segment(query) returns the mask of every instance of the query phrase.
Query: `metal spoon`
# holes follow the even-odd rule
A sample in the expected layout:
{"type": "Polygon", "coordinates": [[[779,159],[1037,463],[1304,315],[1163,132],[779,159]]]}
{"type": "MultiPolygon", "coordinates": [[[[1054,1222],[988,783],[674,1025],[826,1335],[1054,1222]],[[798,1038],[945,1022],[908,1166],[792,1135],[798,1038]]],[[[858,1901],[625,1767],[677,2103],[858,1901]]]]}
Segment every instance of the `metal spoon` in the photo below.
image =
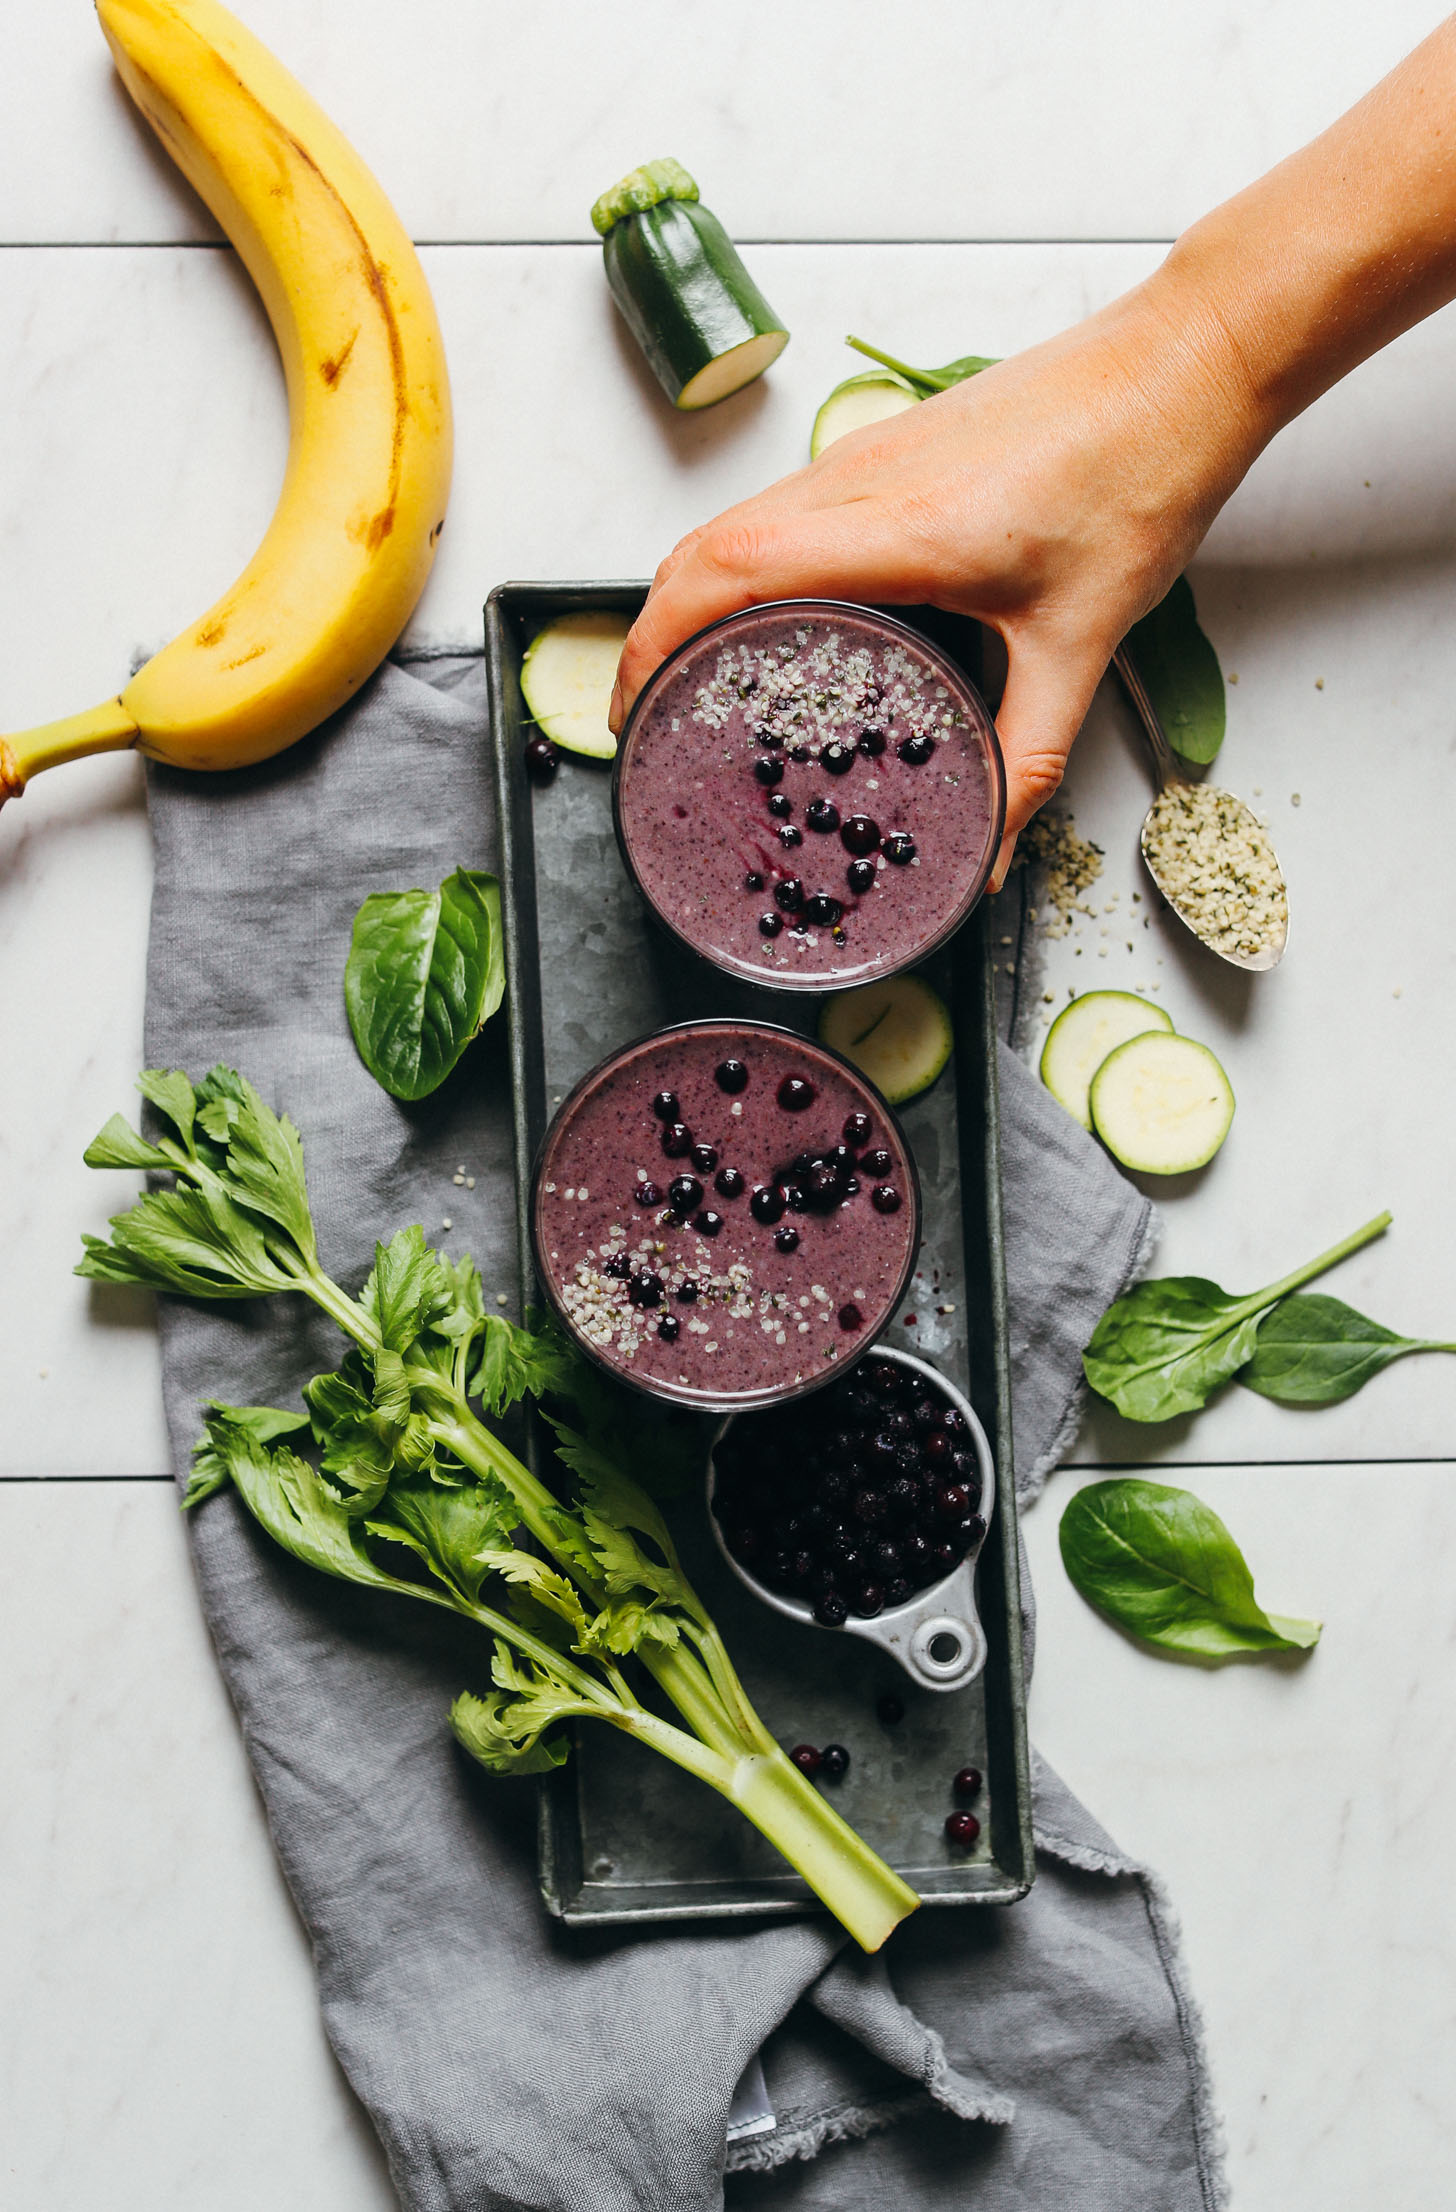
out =
{"type": "Polygon", "coordinates": [[[1229,950],[1208,934],[1209,923],[1196,918],[1161,874],[1150,847],[1156,825],[1157,798],[1145,817],[1139,834],[1142,859],[1160,894],[1177,917],[1211,952],[1231,965],[1250,972],[1266,972],[1278,964],[1287,943],[1287,894],[1281,869],[1265,832],[1247,803],[1219,787],[1202,785],[1187,775],[1175,757],[1140,674],[1123,646],[1116,648],[1112,663],[1135,710],[1153,756],[1160,798],[1170,786],[1185,785],[1210,791],[1228,808],[1236,810],[1240,828],[1245,826],[1265,846],[1278,874],[1278,901],[1283,913],[1276,932],[1252,951],[1229,950]]]}

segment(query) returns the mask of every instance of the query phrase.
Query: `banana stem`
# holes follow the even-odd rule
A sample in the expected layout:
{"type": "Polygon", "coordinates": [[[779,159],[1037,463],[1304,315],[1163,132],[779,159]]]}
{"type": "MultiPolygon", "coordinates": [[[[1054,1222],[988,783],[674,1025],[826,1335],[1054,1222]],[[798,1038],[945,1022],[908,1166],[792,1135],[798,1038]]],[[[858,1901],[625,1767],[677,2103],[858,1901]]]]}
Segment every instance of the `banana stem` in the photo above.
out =
{"type": "Polygon", "coordinates": [[[94,709],[0,738],[0,804],[21,794],[30,778],[45,769],[104,752],[132,748],[139,737],[138,725],[119,698],[112,698],[94,709]]]}

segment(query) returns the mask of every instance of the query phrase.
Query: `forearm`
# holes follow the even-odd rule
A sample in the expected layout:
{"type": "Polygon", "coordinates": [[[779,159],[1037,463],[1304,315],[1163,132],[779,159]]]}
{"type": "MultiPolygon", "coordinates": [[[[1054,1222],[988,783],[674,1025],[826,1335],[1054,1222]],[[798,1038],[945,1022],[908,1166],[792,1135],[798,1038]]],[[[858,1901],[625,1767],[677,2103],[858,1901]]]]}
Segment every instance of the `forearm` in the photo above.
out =
{"type": "Polygon", "coordinates": [[[1243,465],[1284,425],[1359,363],[1456,295],[1456,19],[1452,17],[1328,131],[1185,232],[1145,289],[1149,307],[1183,329],[1188,346],[1202,354],[1228,396],[1230,437],[1247,448],[1243,465]]]}

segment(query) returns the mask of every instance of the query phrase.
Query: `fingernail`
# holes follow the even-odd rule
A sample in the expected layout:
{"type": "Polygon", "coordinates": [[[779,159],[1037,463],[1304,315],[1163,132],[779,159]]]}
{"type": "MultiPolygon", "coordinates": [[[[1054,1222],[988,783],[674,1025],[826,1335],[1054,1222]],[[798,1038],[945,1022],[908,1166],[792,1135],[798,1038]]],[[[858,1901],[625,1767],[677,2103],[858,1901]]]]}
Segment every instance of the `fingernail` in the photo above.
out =
{"type": "Polygon", "coordinates": [[[619,734],[622,718],[622,695],[620,685],[616,685],[613,691],[608,714],[609,727],[614,735],[619,734]]]}

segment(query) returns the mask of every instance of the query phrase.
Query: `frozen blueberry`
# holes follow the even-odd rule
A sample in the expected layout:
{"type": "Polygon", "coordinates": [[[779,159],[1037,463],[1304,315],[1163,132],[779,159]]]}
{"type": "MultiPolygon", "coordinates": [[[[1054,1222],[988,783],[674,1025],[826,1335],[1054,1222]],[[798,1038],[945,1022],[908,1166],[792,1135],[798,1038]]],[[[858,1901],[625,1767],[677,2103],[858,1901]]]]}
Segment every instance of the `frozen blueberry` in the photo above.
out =
{"type": "Polygon", "coordinates": [[[719,1088],[731,1095],[739,1094],[746,1088],[749,1078],[747,1067],[740,1059],[730,1058],[720,1063],[715,1070],[715,1080],[719,1088]]]}
{"type": "Polygon", "coordinates": [[[916,858],[917,848],[913,837],[907,831],[893,831],[882,840],[882,849],[887,860],[894,866],[905,866],[916,858]]]}
{"type": "Polygon", "coordinates": [[[953,1483],[939,1485],[934,1493],[932,1509],[937,1520],[948,1523],[957,1522],[970,1511],[969,1491],[965,1486],[953,1483]]]}
{"type": "Polygon", "coordinates": [[[653,1115],[660,1121],[666,1123],[674,1123],[678,1121],[680,1112],[679,1101],[676,1093],[664,1090],[655,1095],[652,1104],[653,1115]]]}
{"type": "Polygon", "coordinates": [[[859,1307],[852,1302],[847,1302],[839,1308],[837,1319],[840,1328],[847,1333],[852,1333],[863,1326],[863,1316],[859,1307]]]}
{"type": "Polygon", "coordinates": [[[804,896],[803,885],[799,879],[792,877],[782,878],[775,887],[773,896],[778,907],[787,913],[796,913],[803,904],[804,896]]]}
{"type": "Polygon", "coordinates": [[[852,1146],[856,1152],[862,1152],[869,1141],[875,1127],[868,1114],[850,1114],[839,1132],[845,1143],[852,1146]]]}
{"type": "Polygon", "coordinates": [[[767,1184],[756,1187],[750,1199],[750,1211],[756,1220],[766,1225],[772,1225],[780,1220],[785,1210],[786,1202],[782,1189],[777,1184],[767,1184]]]}
{"type": "Polygon", "coordinates": [[[973,1799],[982,1788],[983,1778],[981,1771],[973,1766],[967,1766],[957,1771],[953,1779],[952,1786],[953,1795],[963,1800],[973,1799]]]}
{"type": "Polygon", "coordinates": [[[670,1158],[686,1157],[692,1151],[694,1140],[691,1129],[679,1121],[668,1121],[662,1130],[661,1143],[664,1154],[670,1158]]]}
{"type": "Polygon", "coordinates": [[[668,1203],[676,1212],[687,1213],[700,1203],[703,1195],[703,1185],[695,1176],[680,1175],[673,1178],[668,1187],[668,1203]]]}
{"type": "Polygon", "coordinates": [[[897,749],[898,757],[908,765],[916,767],[927,764],[933,756],[935,749],[935,740],[930,734],[922,733],[907,738],[899,743],[897,749]]]}
{"type": "Polygon", "coordinates": [[[878,824],[868,815],[858,813],[851,815],[844,820],[840,830],[841,842],[854,857],[863,857],[873,854],[879,845],[881,835],[878,824]]]}
{"type": "Polygon", "coordinates": [[[858,751],[867,758],[878,758],[886,749],[886,740],[884,731],[876,725],[869,725],[862,729],[858,742],[858,751]]]}
{"type": "Polygon", "coordinates": [[[775,937],[782,930],[783,924],[782,916],[771,908],[760,915],[758,925],[760,933],[767,937],[775,937]]]}
{"type": "Polygon", "coordinates": [[[824,797],[817,797],[810,801],[806,813],[806,824],[815,833],[828,834],[839,828],[841,819],[839,811],[832,801],[824,797]]]}
{"type": "Polygon", "coordinates": [[[831,1744],[824,1747],[821,1753],[820,1773],[827,1779],[839,1780],[847,1773],[850,1765],[850,1755],[847,1749],[839,1744],[831,1744]]]}
{"type": "Polygon", "coordinates": [[[817,1598],[814,1607],[814,1618],[822,1625],[833,1628],[842,1627],[848,1615],[848,1606],[843,1596],[835,1588],[826,1591],[817,1598]]]}
{"type": "Polygon", "coordinates": [[[786,1075],[779,1084],[776,1096],[779,1106],[787,1112],[801,1112],[812,1106],[817,1095],[814,1084],[804,1076],[786,1075]]]}
{"type": "Polygon", "coordinates": [[[644,1308],[654,1308],[661,1302],[663,1291],[662,1279],[656,1274],[648,1271],[640,1271],[631,1278],[628,1287],[629,1300],[633,1305],[644,1308]]]}
{"type": "Polygon", "coordinates": [[[770,796],[767,802],[769,814],[779,818],[786,818],[792,813],[792,802],[788,795],[780,790],[775,790],[770,796]]]}
{"type": "Polygon", "coordinates": [[[649,1180],[637,1183],[634,1193],[634,1201],[639,1207],[654,1208],[662,1202],[662,1193],[659,1186],[649,1180]]]}
{"type": "Polygon", "coordinates": [[[828,893],[819,892],[810,896],[803,909],[805,920],[818,927],[833,927],[842,918],[843,908],[841,902],[828,893]]]}
{"type": "Polygon", "coordinates": [[[912,1584],[903,1576],[896,1576],[886,1583],[886,1607],[891,1610],[908,1602],[913,1594],[912,1584]]]}
{"type": "Polygon", "coordinates": [[[863,895],[873,888],[877,873],[874,863],[867,859],[852,861],[846,870],[846,880],[851,891],[857,895],[863,895]]]}
{"type": "Polygon", "coordinates": [[[832,740],[821,749],[820,765],[829,775],[840,776],[846,774],[853,765],[854,749],[832,740]]]}
{"type": "Polygon", "coordinates": [[[754,763],[753,773],[756,780],[761,786],[770,787],[778,785],[782,780],[784,773],[784,763],[782,758],[772,754],[766,754],[754,763]]]}
{"type": "Polygon", "coordinates": [[[720,1233],[724,1225],[723,1217],[712,1209],[706,1209],[697,1213],[693,1219],[693,1227],[699,1234],[713,1239],[720,1233]]]}
{"type": "Polygon", "coordinates": [[[819,1771],[821,1764],[821,1753],[817,1748],[807,1744],[800,1744],[793,1748],[789,1755],[791,1760],[805,1775],[812,1776],[819,1771]]]}
{"type": "Polygon", "coordinates": [[[744,880],[744,889],[749,893],[761,893],[764,888],[765,879],[762,874],[755,871],[747,874],[744,880]]]}
{"type": "Polygon", "coordinates": [[[901,1194],[895,1186],[887,1183],[878,1183],[871,1193],[874,1209],[883,1214],[893,1214],[900,1209],[902,1202],[901,1194]]]}
{"type": "Polygon", "coordinates": [[[673,1342],[678,1338],[680,1331],[680,1321],[670,1313],[660,1319],[657,1326],[657,1336],[665,1342],[673,1342]]]}
{"type": "Polygon", "coordinates": [[[682,1304],[689,1305],[696,1302],[699,1292],[696,1280],[686,1277],[678,1287],[675,1293],[676,1300],[682,1304]]]}
{"type": "Polygon", "coordinates": [[[746,1188],[745,1178],[739,1170],[730,1166],[720,1168],[714,1179],[714,1187],[720,1196],[731,1200],[740,1197],[746,1188]]]}
{"type": "Polygon", "coordinates": [[[800,1241],[799,1232],[787,1223],[776,1230],[774,1240],[776,1248],[783,1253],[792,1253],[798,1246],[800,1241]]]}
{"type": "Polygon", "coordinates": [[[803,833],[794,825],[790,823],[779,826],[778,834],[780,845],[786,850],[793,850],[803,844],[803,833]]]}
{"type": "Polygon", "coordinates": [[[539,734],[527,742],[524,751],[526,773],[532,782],[543,786],[552,781],[559,767],[559,754],[549,738],[539,734]]]}
{"type": "Polygon", "coordinates": [[[950,1842],[963,1848],[970,1848],[978,1840],[982,1827],[976,1816],[968,1811],[957,1811],[948,1815],[945,1821],[945,1833],[950,1842]]]}
{"type": "Polygon", "coordinates": [[[893,1171],[894,1163],[893,1156],[887,1149],[880,1147],[863,1154],[859,1162],[860,1173],[876,1179],[882,1179],[893,1171]]]}
{"type": "Polygon", "coordinates": [[[603,1273],[611,1279],[625,1281],[629,1279],[632,1272],[632,1264],[626,1253],[616,1253],[603,1263],[603,1273]]]}

